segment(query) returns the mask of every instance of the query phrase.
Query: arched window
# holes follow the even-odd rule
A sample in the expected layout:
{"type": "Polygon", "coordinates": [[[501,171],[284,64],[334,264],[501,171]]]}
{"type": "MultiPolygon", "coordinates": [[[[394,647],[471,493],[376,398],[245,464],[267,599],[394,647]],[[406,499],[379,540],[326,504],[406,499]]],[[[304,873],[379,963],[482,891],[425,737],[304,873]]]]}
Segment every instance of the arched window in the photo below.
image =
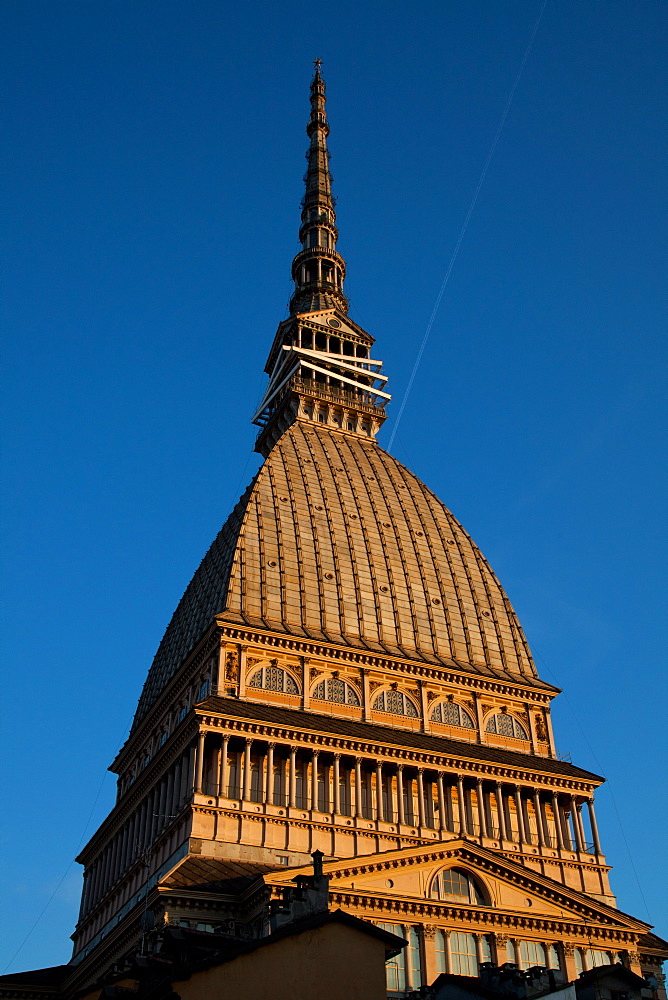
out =
{"type": "Polygon", "coordinates": [[[318,683],[313,691],[313,698],[334,703],[350,705],[360,707],[360,700],[358,695],[354,688],[339,678],[329,678],[318,683]]]}
{"type": "Polygon", "coordinates": [[[505,713],[498,713],[491,716],[488,720],[485,727],[486,732],[523,740],[527,740],[528,736],[526,731],[522,724],[512,715],[505,713]]]}
{"type": "Polygon", "coordinates": [[[392,690],[388,690],[379,694],[373,703],[373,709],[377,711],[417,718],[418,714],[416,707],[410,699],[400,691],[392,690]]]}
{"type": "Polygon", "coordinates": [[[256,671],[251,678],[248,684],[249,688],[260,688],[295,695],[299,693],[298,685],[292,676],[286,671],[278,667],[270,666],[272,667],[264,667],[256,671]]]}
{"type": "Polygon", "coordinates": [[[467,872],[458,868],[450,868],[438,874],[433,884],[432,893],[441,900],[478,905],[487,905],[487,901],[476,880],[467,872]]]}
{"type": "Polygon", "coordinates": [[[430,717],[432,721],[449,725],[472,729],[474,728],[474,723],[468,712],[459,705],[453,702],[440,702],[433,709],[430,717]]]}

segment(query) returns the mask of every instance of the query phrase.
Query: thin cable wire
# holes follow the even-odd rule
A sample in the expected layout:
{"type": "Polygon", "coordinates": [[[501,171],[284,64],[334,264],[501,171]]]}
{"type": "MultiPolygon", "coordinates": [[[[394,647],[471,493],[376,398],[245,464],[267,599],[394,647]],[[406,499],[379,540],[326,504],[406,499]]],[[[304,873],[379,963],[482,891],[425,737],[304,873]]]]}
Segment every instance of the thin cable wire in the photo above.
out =
{"type": "MultiPolygon", "coordinates": [[[[61,878],[19,946],[5,967],[3,973],[5,975],[28,941],[63,884],[75,862],[73,858],[68,865],[61,878]]],[[[76,858],[84,842],[89,827],[109,772],[105,771],[99,786],[81,836],[74,853],[76,858]]],[[[132,715],[125,727],[124,732],[127,732],[132,722],[132,715]]]]}
{"type": "Polygon", "coordinates": [[[388,451],[391,448],[409,396],[428,340],[440,305],[482,187],[498,142],[506,121],[514,96],[536,36],[547,2],[543,0],[540,10],[514,82],[512,87],[480,176],[442,282],[417,355],[388,444],[388,451]]]}

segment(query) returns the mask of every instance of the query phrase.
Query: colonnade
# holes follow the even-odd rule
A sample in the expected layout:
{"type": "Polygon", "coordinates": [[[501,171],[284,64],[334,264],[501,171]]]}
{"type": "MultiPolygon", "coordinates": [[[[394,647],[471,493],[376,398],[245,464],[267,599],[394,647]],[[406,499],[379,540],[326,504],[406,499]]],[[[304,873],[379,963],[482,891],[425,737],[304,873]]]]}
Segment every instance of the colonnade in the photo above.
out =
{"type": "Polygon", "coordinates": [[[294,746],[277,742],[200,732],[197,738],[164,773],[86,871],[80,916],[84,916],[118,879],[149,848],[164,827],[173,820],[192,793],[353,818],[392,826],[420,828],[578,853],[602,854],[592,799],[483,777],[465,775],[417,765],[381,761],[375,758],[294,746]],[[586,801],[592,842],[587,841],[582,809],[586,801]]]}
{"type": "Polygon", "coordinates": [[[203,794],[370,820],[382,823],[419,827],[567,851],[601,854],[593,799],[497,780],[334,752],[306,749],[275,742],[199,734],[195,771],[195,790],[203,794]],[[591,843],[587,839],[581,807],[587,802],[591,843]]]}
{"type": "Polygon", "coordinates": [[[127,869],[146,852],[160,832],[178,813],[192,793],[196,746],[192,745],[181,754],[140,802],[137,807],[93,863],[84,873],[85,884],[81,904],[80,917],[85,915],[127,869]]]}

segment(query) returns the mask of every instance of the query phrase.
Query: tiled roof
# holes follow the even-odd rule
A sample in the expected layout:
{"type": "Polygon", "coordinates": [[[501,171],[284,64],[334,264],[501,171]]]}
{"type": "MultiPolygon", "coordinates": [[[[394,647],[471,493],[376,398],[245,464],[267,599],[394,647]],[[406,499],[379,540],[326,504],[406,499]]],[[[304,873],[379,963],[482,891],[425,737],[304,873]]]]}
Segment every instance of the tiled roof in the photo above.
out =
{"type": "Polygon", "coordinates": [[[4,990],[14,987],[20,990],[35,990],[44,992],[52,990],[56,991],[72,971],[72,967],[67,965],[59,965],[59,966],[22,972],[11,973],[0,976],[0,987],[4,990]]]}
{"type": "Polygon", "coordinates": [[[157,651],[139,702],[136,721],[144,715],[217,614],[231,622],[402,657],[441,663],[504,680],[540,685],[528,645],[512,607],[497,578],[472,539],[439,499],[410,471],[371,440],[298,421],[283,434],[202,561],[175,612],[157,651]]]}
{"type": "Polygon", "coordinates": [[[209,892],[217,891],[228,894],[237,893],[259,875],[276,870],[278,866],[272,865],[188,856],[178,867],[162,880],[161,885],[166,887],[184,889],[196,889],[209,892]]]}
{"type": "Polygon", "coordinates": [[[481,744],[458,741],[450,738],[344,719],[316,713],[212,696],[197,706],[198,714],[217,714],[227,718],[250,720],[317,733],[328,733],[370,744],[379,744],[408,748],[463,760],[482,761],[548,774],[557,774],[599,783],[603,778],[568,762],[481,744]]]}

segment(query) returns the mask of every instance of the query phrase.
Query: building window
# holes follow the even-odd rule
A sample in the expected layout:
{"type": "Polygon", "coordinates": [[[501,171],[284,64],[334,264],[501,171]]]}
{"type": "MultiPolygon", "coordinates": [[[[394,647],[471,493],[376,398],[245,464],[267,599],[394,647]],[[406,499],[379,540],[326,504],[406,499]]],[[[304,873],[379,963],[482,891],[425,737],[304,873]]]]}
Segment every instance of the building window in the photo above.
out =
{"type": "Polygon", "coordinates": [[[475,880],[466,872],[457,868],[450,868],[440,873],[435,880],[432,893],[444,901],[465,902],[475,905],[488,906],[484,893],[475,880]]]}
{"type": "Polygon", "coordinates": [[[150,753],[146,753],[143,759],[142,766],[142,768],[146,768],[150,762],[151,758],[150,753]]]}
{"type": "Polygon", "coordinates": [[[441,930],[437,930],[435,937],[435,948],[436,970],[439,974],[447,972],[447,963],[446,958],[447,950],[446,933],[441,930]]]}
{"type": "Polygon", "coordinates": [[[339,704],[343,704],[360,707],[360,699],[357,693],[353,687],[345,682],[337,678],[330,678],[317,684],[313,691],[313,698],[339,704]]]}
{"type": "Polygon", "coordinates": [[[534,941],[521,941],[519,944],[519,964],[521,969],[526,970],[535,966],[548,967],[547,950],[542,943],[534,941]]]}
{"type": "Polygon", "coordinates": [[[284,866],[289,866],[289,856],[281,855],[277,855],[276,859],[278,864],[284,866]]]}
{"type": "Polygon", "coordinates": [[[450,951],[452,967],[452,974],[475,977],[478,975],[478,966],[476,944],[474,935],[457,932],[451,932],[450,937],[450,951]]]}
{"type": "Polygon", "coordinates": [[[277,667],[264,667],[253,674],[248,684],[249,688],[258,688],[295,695],[299,693],[298,685],[292,676],[286,671],[277,667]]]}
{"type": "Polygon", "coordinates": [[[486,732],[528,741],[528,736],[526,731],[522,724],[512,715],[505,713],[498,713],[491,716],[488,720],[485,727],[486,732]]]}
{"type": "Polygon", "coordinates": [[[408,977],[410,981],[410,988],[417,989],[422,985],[422,969],[420,943],[417,928],[411,925],[406,936],[408,940],[407,957],[408,971],[408,977]]]}
{"type": "Polygon", "coordinates": [[[188,706],[184,704],[179,710],[178,719],[179,724],[184,719],[188,712],[188,706]]]}
{"type": "Polygon", "coordinates": [[[378,695],[373,703],[373,709],[377,711],[417,718],[418,714],[416,707],[410,699],[400,691],[392,690],[387,690],[378,695]]]}
{"type": "Polygon", "coordinates": [[[202,701],[209,695],[210,689],[210,681],[207,679],[201,683],[198,693],[198,701],[202,701]]]}
{"type": "Polygon", "coordinates": [[[161,734],[159,742],[159,746],[161,747],[166,743],[168,736],[168,734],[166,730],[161,733],[161,734]]]}
{"type": "MultiPolygon", "coordinates": [[[[405,991],[406,987],[406,972],[404,948],[400,953],[386,962],[386,984],[388,993],[396,993],[405,991]]],[[[379,928],[404,939],[404,928],[400,925],[396,925],[388,923],[377,923],[379,928]]]]}
{"type": "Polygon", "coordinates": [[[440,723],[472,729],[475,728],[473,720],[466,710],[459,705],[453,702],[441,702],[435,706],[431,714],[431,720],[440,723]]]}
{"type": "Polygon", "coordinates": [[[595,949],[586,949],[576,948],[574,955],[576,969],[578,974],[596,967],[615,964],[614,955],[608,952],[595,949]]]}

